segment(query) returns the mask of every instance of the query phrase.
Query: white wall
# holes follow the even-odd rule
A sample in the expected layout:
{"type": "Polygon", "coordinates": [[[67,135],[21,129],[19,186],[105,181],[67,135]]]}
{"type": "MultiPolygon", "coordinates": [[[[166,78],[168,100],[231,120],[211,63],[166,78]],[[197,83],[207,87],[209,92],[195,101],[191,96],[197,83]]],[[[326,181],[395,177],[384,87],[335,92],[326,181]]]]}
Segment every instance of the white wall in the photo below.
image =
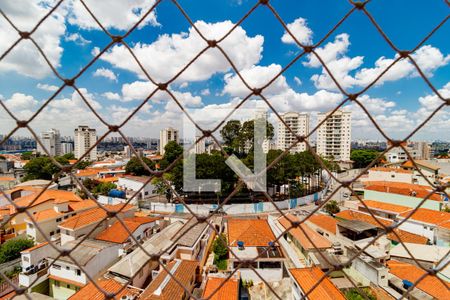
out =
{"type": "Polygon", "coordinates": [[[241,275],[241,279],[244,280],[251,280],[254,282],[252,283],[257,283],[262,282],[261,278],[260,277],[264,278],[267,282],[271,282],[280,281],[283,277],[283,270],[282,268],[278,269],[255,269],[258,273],[260,276],[257,275],[253,269],[247,268],[240,268],[239,271],[241,275]]]}
{"type": "MultiPolygon", "coordinates": [[[[130,191],[130,190],[135,192],[139,190],[144,184],[144,183],[126,177],[122,177],[118,179],[117,185],[118,187],[125,190],[130,191]]],[[[157,193],[153,193],[153,192],[156,188],[155,186],[150,183],[146,184],[140,193],[142,199],[155,195],[157,193]]]]}
{"type": "Polygon", "coordinates": [[[411,173],[401,173],[393,171],[379,171],[369,170],[368,173],[368,177],[364,178],[361,178],[361,181],[381,181],[396,182],[413,183],[413,174],[411,173]]]}
{"type": "Polygon", "coordinates": [[[409,219],[400,225],[399,228],[405,231],[423,236],[428,238],[433,244],[436,242],[434,226],[426,225],[409,219]]]}

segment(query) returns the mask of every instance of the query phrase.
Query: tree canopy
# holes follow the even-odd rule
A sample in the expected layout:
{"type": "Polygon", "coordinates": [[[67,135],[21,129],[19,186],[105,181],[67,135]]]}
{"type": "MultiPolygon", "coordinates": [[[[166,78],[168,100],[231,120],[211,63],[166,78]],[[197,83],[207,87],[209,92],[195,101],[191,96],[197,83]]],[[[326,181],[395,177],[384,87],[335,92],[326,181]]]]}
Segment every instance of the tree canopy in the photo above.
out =
{"type": "MultiPolygon", "coordinates": [[[[128,162],[125,168],[125,170],[127,174],[131,174],[137,176],[142,176],[146,175],[146,176],[150,175],[150,173],[141,163],[137,157],[132,157],[128,162]]],[[[155,163],[151,160],[145,157],[142,157],[142,161],[151,169],[153,170],[155,167],[155,163]]]]}
{"type": "MultiPolygon", "coordinates": [[[[53,163],[49,157],[45,156],[40,156],[42,157],[38,157],[30,159],[28,163],[24,167],[26,174],[24,178],[24,181],[37,179],[50,180],[54,177],[52,176],[61,170],[53,163]]],[[[59,163],[63,165],[68,164],[68,160],[63,157],[55,157],[55,160],[59,163]]]]}
{"type": "Polygon", "coordinates": [[[368,166],[372,161],[376,159],[380,152],[375,150],[369,149],[356,149],[351,151],[351,154],[350,159],[354,162],[353,167],[356,168],[364,168],[368,166]]]}
{"type": "Polygon", "coordinates": [[[15,259],[20,257],[21,256],[20,252],[33,246],[34,244],[33,240],[29,239],[21,238],[17,239],[12,239],[7,241],[0,246],[0,263],[4,263],[15,259]]]}

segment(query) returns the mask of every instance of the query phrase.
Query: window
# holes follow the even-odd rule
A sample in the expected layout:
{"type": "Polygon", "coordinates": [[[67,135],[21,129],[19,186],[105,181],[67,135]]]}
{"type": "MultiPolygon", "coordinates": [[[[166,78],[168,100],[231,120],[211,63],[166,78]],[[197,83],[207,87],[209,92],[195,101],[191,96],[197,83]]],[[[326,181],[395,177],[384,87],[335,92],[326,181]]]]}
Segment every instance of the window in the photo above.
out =
{"type": "Polygon", "coordinates": [[[64,220],[65,219],[69,218],[69,215],[64,216],[64,220]]]}
{"type": "Polygon", "coordinates": [[[70,284],[67,284],[67,288],[71,289],[70,288],[70,284]]]}
{"type": "Polygon", "coordinates": [[[53,231],[52,231],[50,232],[50,236],[52,236],[56,233],[53,231]]]}
{"type": "Polygon", "coordinates": [[[61,266],[56,264],[53,264],[52,267],[53,268],[57,270],[61,270],[61,266]]]}
{"type": "Polygon", "coordinates": [[[62,219],[61,218],[57,218],[56,221],[57,222],[61,222],[62,219]]]}
{"type": "Polygon", "coordinates": [[[68,266],[66,266],[66,270],[70,270],[70,267],[68,266]]]}
{"type": "Polygon", "coordinates": [[[81,270],[77,269],[76,270],[76,274],[77,276],[81,276],[81,270]]]}
{"type": "Polygon", "coordinates": [[[26,225],[31,229],[35,228],[34,227],[34,225],[30,223],[26,225]]]}
{"type": "Polygon", "coordinates": [[[60,229],[57,229],[56,232],[57,234],[60,233],[60,229]]]}
{"type": "Polygon", "coordinates": [[[29,257],[25,256],[22,257],[24,262],[29,262],[29,257]]]}

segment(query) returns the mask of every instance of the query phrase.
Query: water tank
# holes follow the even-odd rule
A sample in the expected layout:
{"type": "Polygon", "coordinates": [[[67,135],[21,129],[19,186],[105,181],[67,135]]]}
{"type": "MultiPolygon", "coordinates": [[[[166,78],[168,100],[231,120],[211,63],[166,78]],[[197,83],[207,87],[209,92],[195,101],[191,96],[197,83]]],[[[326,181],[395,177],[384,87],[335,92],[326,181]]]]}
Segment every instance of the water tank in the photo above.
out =
{"type": "Polygon", "coordinates": [[[243,250],[244,248],[244,242],[242,241],[237,241],[238,248],[239,250],[243,250]]]}
{"type": "Polygon", "coordinates": [[[413,286],[413,283],[407,280],[402,280],[403,286],[406,290],[407,289],[413,286]]]}
{"type": "Polygon", "coordinates": [[[111,197],[116,198],[120,198],[125,199],[126,197],[125,191],[114,189],[113,189],[109,191],[108,196],[111,197]]]}

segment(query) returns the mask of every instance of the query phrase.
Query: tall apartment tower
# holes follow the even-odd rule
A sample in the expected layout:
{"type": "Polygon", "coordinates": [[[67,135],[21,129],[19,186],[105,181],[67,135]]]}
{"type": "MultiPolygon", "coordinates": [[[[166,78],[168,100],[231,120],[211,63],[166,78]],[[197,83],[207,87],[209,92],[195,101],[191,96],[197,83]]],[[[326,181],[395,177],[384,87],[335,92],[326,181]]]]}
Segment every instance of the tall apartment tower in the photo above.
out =
{"type": "MultiPolygon", "coordinates": [[[[60,133],[58,130],[54,129],[50,129],[50,130],[41,133],[41,135],[40,140],[51,156],[58,156],[62,154],[61,149],[61,140],[60,133]]],[[[46,153],[43,148],[38,142],[37,144],[37,152],[41,154],[45,154],[46,156],[46,153]]]]}
{"type": "Polygon", "coordinates": [[[61,145],[61,155],[68,154],[68,153],[72,153],[74,152],[74,148],[73,143],[69,142],[62,142],[61,145]]]}
{"type": "MultiPolygon", "coordinates": [[[[79,158],[91,148],[97,141],[96,130],[88,127],[89,126],[79,126],[75,129],[74,136],[74,147],[75,149],[74,154],[77,159],[79,158]]],[[[97,147],[94,147],[87,155],[84,159],[87,160],[93,161],[97,160],[97,147]]]]}
{"type": "Polygon", "coordinates": [[[179,142],[179,134],[178,130],[171,127],[169,127],[160,131],[160,142],[159,147],[160,155],[164,155],[164,149],[167,144],[171,141],[179,142]]]}
{"type": "Polygon", "coordinates": [[[351,112],[347,112],[338,110],[331,115],[330,112],[326,113],[318,113],[318,123],[322,122],[327,117],[326,121],[318,128],[317,135],[317,153],[325,157],[331,157],[335,160],[340,161],[350,161],[351,139],[351,112]]]}
{"type": "MultiPolygon", "coordinates": [[[[289,128],[287,128],[279,119],[277,127],[277,143],[276,148],[283,151],[289,148],[293,144],[297,141],[297,135],[303,136],[309,134],[309,128],[310,116],[306,113],[289,112],[282,115],[281,116],[284,121],[289,128]],[[288,129],[291,127],[291,131],[288,129]]],[[[291,153],[302,152],[306,150],[306,143],[298,143],[293,147],[290,150],[291,153]]]]}

